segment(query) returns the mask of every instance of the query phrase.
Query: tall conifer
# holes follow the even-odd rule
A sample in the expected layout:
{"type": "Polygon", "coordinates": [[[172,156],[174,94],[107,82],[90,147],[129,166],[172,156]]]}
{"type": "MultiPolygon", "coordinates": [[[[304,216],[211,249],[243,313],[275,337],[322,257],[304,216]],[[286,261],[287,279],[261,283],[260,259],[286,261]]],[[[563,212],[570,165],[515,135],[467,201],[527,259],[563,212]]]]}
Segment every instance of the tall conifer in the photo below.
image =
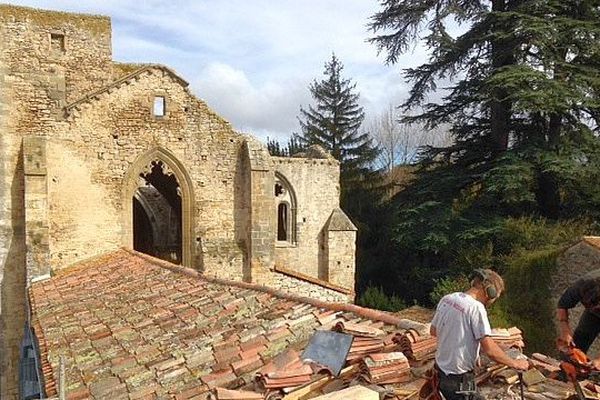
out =
{"type": "Polygon", "coordinates": [[[304,147],[314,144],[320,145],[328,151],[340,162],[341,176],[341,197],[342,207],[354,217],[358,216],[366,205],[362,204],[367,200],[356,192],[362,190],[371,185],[373,176],[372,164],[377,155],[377,150],[368,134],[360,129],[365,116],[363,109],[359,104],[359,95],[356,91],[356,84],[342,76],[343,65],[333,53],[331,59],[325,64],[324,79],[312,83],[309,88],[315,104],[305,108],[301,107],[298,119],[301,127],[300,133],[295,135],[300,145],[304,147]]]}
{"type": "MultiPolygon", "coordinates": [[[[388,64],[399,64],[415,45],[424,44],[429,51],[429,59],[421,65],[404,70],[406,80],[412,85],[408,96],[402,107],[405,122],[418,122],[429,128],[444,125],[451,126],[453,144],[422,149],[419,171],[409,185],[395,199],[395,239],[404,271],[426,286],[432,277],[442,277],[452,268],[467,264],[472,255],[490,254],[499,257],[512,251],[520,240],[500,236],[504,225],[515,218],[562,221],[572,219],[600,221],[600,150],[600,3],[596,0],[380,0],[381,10],[372,16],[370,26],[374,36],[370,40],[384,54],[388,64]]],[[[401,270],[392,264],[385,275],[401,270]]],[[[419,286],[413,278],[407,290],[419,286]]],[[[420,292],[428,294],[428,288],[420,288],[420,292]]]]}

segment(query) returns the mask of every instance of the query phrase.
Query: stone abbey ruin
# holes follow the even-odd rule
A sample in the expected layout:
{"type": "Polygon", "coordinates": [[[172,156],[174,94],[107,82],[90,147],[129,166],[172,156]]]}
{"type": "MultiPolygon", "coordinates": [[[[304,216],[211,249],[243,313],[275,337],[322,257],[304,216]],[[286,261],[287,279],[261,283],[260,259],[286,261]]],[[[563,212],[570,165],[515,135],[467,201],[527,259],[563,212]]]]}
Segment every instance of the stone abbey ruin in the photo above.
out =
{"type": "Polygon", "coordinates": [[[107,17],[48,11],[0,4],[0,189],[1,397],[6,398],[16,393],[19,347],[28,315],[27,289],[32,282],[43,281],[81,261],[126,247],[193,269],[206,276],[253,283],[323,300],[345,302],[353,299],[356,228],[339,207],[339,163],[320,148],[311,148],[300,157],[282,158],[270,156],[265,146],[253,137],[236,132],[231,125],[190,92],[187,82],[167,66],[152,64],[124,64],[111,59],[111,20],[107,17]]]}

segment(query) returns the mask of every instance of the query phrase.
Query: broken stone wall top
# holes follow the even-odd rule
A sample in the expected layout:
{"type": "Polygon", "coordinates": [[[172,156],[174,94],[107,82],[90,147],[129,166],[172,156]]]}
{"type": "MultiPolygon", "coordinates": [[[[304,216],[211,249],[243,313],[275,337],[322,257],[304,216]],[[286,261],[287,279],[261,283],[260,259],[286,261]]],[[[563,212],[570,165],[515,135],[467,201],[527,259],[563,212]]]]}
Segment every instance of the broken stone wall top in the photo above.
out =
{"type": "Polygon", "coordinates": [[[49,85],[49,89],[63,93],[64,101],[59,94],[52,97],[63,105],[91,91],[106,85],[112,77],[111,21],[109,17],[40,10],[32,8],[0,4],[0,28],[5,46],[0,57],[4,59],[13,74],[17,73],[32,77],[42,85],[49,85]]]}
{"type": "Polygon", "coordinates": [[[50,27],[68,24],[77,26],[81,29],[87,30],[91,33],[98,34],[106,34],[110,36],[111,32],[111,24],[110,17],[106,16],[58,11],[45,10],[28,7],[18,6],[7,4],[0,4],[0,15],[3,20],[11,22],[26,21],[42,26],[50,27]]]}

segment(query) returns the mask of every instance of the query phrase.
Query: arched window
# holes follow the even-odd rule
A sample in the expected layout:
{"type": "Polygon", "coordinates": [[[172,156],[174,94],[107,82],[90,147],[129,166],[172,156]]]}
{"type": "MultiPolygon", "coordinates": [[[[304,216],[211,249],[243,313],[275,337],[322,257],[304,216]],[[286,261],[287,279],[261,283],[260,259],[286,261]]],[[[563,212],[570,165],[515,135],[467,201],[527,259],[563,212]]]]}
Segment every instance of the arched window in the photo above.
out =
{"type": "Polygon", "coordinates": [[[296,199],[295,194],[290,184],[283,176],[276,172],[275,178],[274,193],[276,200],[277,232],[277,242],[281,244],[295,244],[296,240],[296,199]]]}
{"type": "Polygon", "coordinates": [[[289,223],[289,208],[287,203],[280,203],[278,206],[278,213],[277,236],[277,241],[288,241],[289,223]]]}

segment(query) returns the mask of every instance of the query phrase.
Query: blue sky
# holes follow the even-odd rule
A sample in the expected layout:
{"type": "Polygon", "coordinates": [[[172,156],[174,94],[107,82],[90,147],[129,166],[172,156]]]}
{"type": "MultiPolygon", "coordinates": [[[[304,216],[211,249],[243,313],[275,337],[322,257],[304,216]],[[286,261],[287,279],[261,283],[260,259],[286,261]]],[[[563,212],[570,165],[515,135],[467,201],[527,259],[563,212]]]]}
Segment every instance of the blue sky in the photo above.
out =
{"type": "Polygon", "coordinates": [[[389,104],[398,105],[406,95],[408,87],[401,78],[401,69],[425,61],[425,52],[420,48],[405,56],[394,66],[385,66],[382,54],[378,57],[374,46],[365,42],[371,35],[366,26],[369,17],[379,10],[379,2],[372,0],[147,0],[134,1],[122,0],[87,1],[74,0],[10,0],[4,2],[40,8],[108,15],[112,18],[113,34],[113,58],[118,61],[163,63],[173,68],[188,81],[194,94],[207,102],[209,106],[231,122],[235,129],[264,138],[269,137],[284,140],[298,128],[297,117],[300,105],[306,106],[312,102],[308,86],[313,79],[321,79],[324,65],[334,51],[344,65],[344,74],[355,82],[369,119],[388,108],[389,104]]]}

